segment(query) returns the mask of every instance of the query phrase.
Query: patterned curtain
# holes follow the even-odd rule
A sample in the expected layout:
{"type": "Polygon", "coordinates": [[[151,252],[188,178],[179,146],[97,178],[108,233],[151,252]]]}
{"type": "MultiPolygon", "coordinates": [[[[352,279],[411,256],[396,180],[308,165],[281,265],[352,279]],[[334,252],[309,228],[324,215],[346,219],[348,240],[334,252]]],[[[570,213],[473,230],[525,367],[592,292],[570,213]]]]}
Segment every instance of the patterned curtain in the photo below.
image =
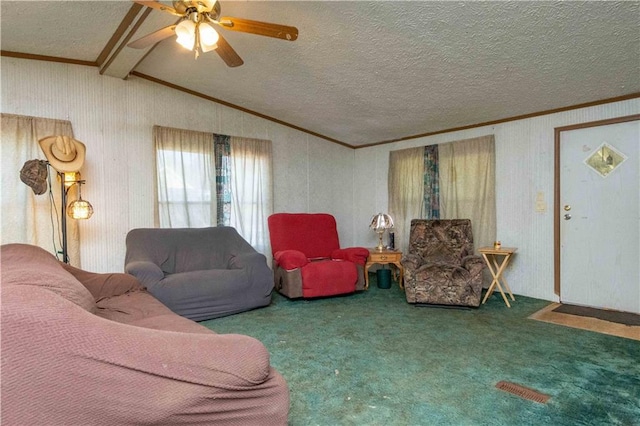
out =
{"type": "Polygon", "coordinates": [[[439,185],[438,148],[438,145],[424,146],[424,215],[426,219],[440,219],[440,211],[439,200],[440,196],[439,185]]]}
{"type": "Polygon", "coordinates": [[[218,226],[230,226],[231,222],[231,176],[230,140],[230,136],[214,134],[215,167],[216,169],[216,192],[217,212],[216,217],[218,226]]]}

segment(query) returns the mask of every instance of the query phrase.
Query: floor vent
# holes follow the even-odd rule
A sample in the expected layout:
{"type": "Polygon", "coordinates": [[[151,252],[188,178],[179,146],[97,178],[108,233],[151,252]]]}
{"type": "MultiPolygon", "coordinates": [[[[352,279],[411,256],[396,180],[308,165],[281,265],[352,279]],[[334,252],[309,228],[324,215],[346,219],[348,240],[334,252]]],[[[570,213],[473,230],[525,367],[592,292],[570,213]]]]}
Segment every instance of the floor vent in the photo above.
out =
{"type": "Polygon", "coordinates": [[[500,389],[518,396],[525,399],[540,403],[546,403],[550,397],[550,396],[541,393],[529,388],[514,383],[503,381],[501,381],[496,384],[496,388],[500,389]]]}

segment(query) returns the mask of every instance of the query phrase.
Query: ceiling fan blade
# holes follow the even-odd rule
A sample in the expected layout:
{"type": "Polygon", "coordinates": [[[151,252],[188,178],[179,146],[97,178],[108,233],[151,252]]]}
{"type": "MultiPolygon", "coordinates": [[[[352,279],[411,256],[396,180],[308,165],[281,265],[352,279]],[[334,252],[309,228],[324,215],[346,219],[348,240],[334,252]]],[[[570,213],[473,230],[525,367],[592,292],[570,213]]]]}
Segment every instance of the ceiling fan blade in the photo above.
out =
{"type": "Polygon", "coordinates": [[[170,25],[147,35],[128,44],[127,46],[132,48],[141,49],[151,46],[175,34],[176,25],[170,25]]]}
{"type": "Polygon", "coordinates": [[[215,50],[218,54],[229,67],[236,67],[240,66],[244,63],[243,61],[236,52],[223,37],[222,35],[219,35],[219,38],[217,42],[217,46],[216,50],[215,50]]]}
{"type": "Polygon", "coordinates": [[[183,15],[179,13],[173,8],[169,6],[167,6],[157,1],[152,1],[146,0],[148,1],[140,0],[133,0],[133,2],[152,8],[166,12],[178,16],[183,16],[183,15]]]}
{"type": "Polygon", "coordinates": [[[298,29],[294,27],[245,19],[228,17],[221,17],[218,21],[219,24],[226,29],[265,36],[277,38],[285,40],[293,41],[298,38],[298,29]]]}

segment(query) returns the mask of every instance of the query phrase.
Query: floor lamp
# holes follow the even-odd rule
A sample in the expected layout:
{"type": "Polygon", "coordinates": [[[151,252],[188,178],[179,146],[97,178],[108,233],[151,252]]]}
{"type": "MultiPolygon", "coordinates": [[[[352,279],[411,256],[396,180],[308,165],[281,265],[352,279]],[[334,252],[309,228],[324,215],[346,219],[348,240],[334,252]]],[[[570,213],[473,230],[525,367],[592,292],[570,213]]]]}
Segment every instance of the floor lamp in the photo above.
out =
{"type": "Polygon", "coordinates": [[[79,172],[57,172],[61,183],[61,222],[62,244],[62,259],[64,263],[69,263],[67,237],[67,216],[77,220],[90,218],[93,213],[93,208],[89,202],[82,199],[81,192],[81,187],[85,182],[81,177],[79,172]],[[78,199],[67,204],[68,195],[70,190],[74,185],[78,185],[78,199]]]}
{"type": "MultiPolygon", "coordinates": [[[[93,213],[93,208],[89,202],[82,200],[81,186],[86,182],[81,179],[79,171],[84,163],[86,152],[86,145],[70,136],[62,135],[53,135],[37,140],[48,161],[48,165],[56,171],[61,184],[61,212],[60,225],[62,236],[62,254],[64,263],[69,263],[67,237],[67,215],[74,219],[88,219],[93,213]],[[67,204],[69,192],[74,185],[78,185],[78,199],[67,204]]],[[[38,166],[42,163],[37,162],[33,165],[38,166]]]]}

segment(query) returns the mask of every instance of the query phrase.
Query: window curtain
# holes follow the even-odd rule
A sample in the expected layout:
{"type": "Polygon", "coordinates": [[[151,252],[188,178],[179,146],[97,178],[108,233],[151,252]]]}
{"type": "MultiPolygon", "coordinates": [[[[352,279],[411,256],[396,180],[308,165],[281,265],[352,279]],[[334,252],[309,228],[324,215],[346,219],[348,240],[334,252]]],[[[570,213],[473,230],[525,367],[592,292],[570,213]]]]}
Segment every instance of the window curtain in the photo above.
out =
{"type": "Polygon", "coordinates": [[[474,247],[491,246],[496,236],[495,165],[495,141],[493,135],[481,137],[438,145],[440,184],[440,197],[441,219],[463,218],[471,219],[474,237],[474,247]]]}
{"type": "MultiPolygon", "coordinates": [[[[48,177],[49,189],[45,194],[35,195],[31,188],[20,180],[20,171],[26,161],[34,159],[47,160],[38,143],[40,139],[50,136],[58,135],[74,137],[70,121],[6,114],[1,114],[2,171],[1,224],[1,244],[14,243],[24,243],[36,245],[52,252],[62,260],[58,252],[62,250],[61,219],[61,186],[55,169],[48,167],[48,177]]],[[[67,249],[70,261],[75,266],[80,267],[79,227],[77,220],[67,219],[67,249]]],[[[68,201],[76,199],[77,184],[69,190],[68,201]]]]}
{"type": "Polygon", "coordinates": [[[191,227],[232,226],[258,251],[271,258],[266,218],[273,212],[272,189],[272,141],[237,137],[154,126],[154,137],[156,149],[157,173],[157,225],[161,227],[191,227]]]}
{"type": "Polygon", "coordinates": [[[394,221],[394,234],[396,247],[405,253],[408,249],[410,226],[411,219],[423,217],[424,201],[424,147],[390,151],[388,182],[389,204],[389,213],[394,221]]]}
{"type": "Polygon", "coordinates": [[[230,226],[231,222],[231,183],[230,178],[231,174],[230,161],[230,136],[214,134],[215,157],[216,177],[216,209],[217,213],[216,222],[218,226],[230,226]]]}
{"type": "Polygon", "coordinates": [[[230,137],[231,203],[230,224],[258,251],[266,255],[267,259],[271,259],[267,219],[273,211],[272,178],[272,141],[234,137],[230,137]]]}
{"type": "Polygon", "coordinates": [[[403,251],[407,251],[410,229],[410,221],[415,218],[438,219],[468,218],[472,222],[475,248],[492,245],[496,235],[495,166],[495,140],[493,135],[442,144],[390,152],[389,169],[389,211],[394,220],[396,228],[395,235],[398,247],[403,251]]]}
{"type": "Polygon", "coordinates": [[[426,219],[439,219],[440,215],[439,166],[438,145],[424,146],[424,210],[426,219]]]}
{"type": "Polygon", "coordinates": [[[214,161],[214,148],[212,134],[208,133],[154,126],[153,135],[156,149],[157,173],[157,204],[156,225],[160,227],[176,228],[185,227],[206,227],[213,226],[216,216],[215,209],[217,205],[213,201],[215,186],[214,161]]]}

